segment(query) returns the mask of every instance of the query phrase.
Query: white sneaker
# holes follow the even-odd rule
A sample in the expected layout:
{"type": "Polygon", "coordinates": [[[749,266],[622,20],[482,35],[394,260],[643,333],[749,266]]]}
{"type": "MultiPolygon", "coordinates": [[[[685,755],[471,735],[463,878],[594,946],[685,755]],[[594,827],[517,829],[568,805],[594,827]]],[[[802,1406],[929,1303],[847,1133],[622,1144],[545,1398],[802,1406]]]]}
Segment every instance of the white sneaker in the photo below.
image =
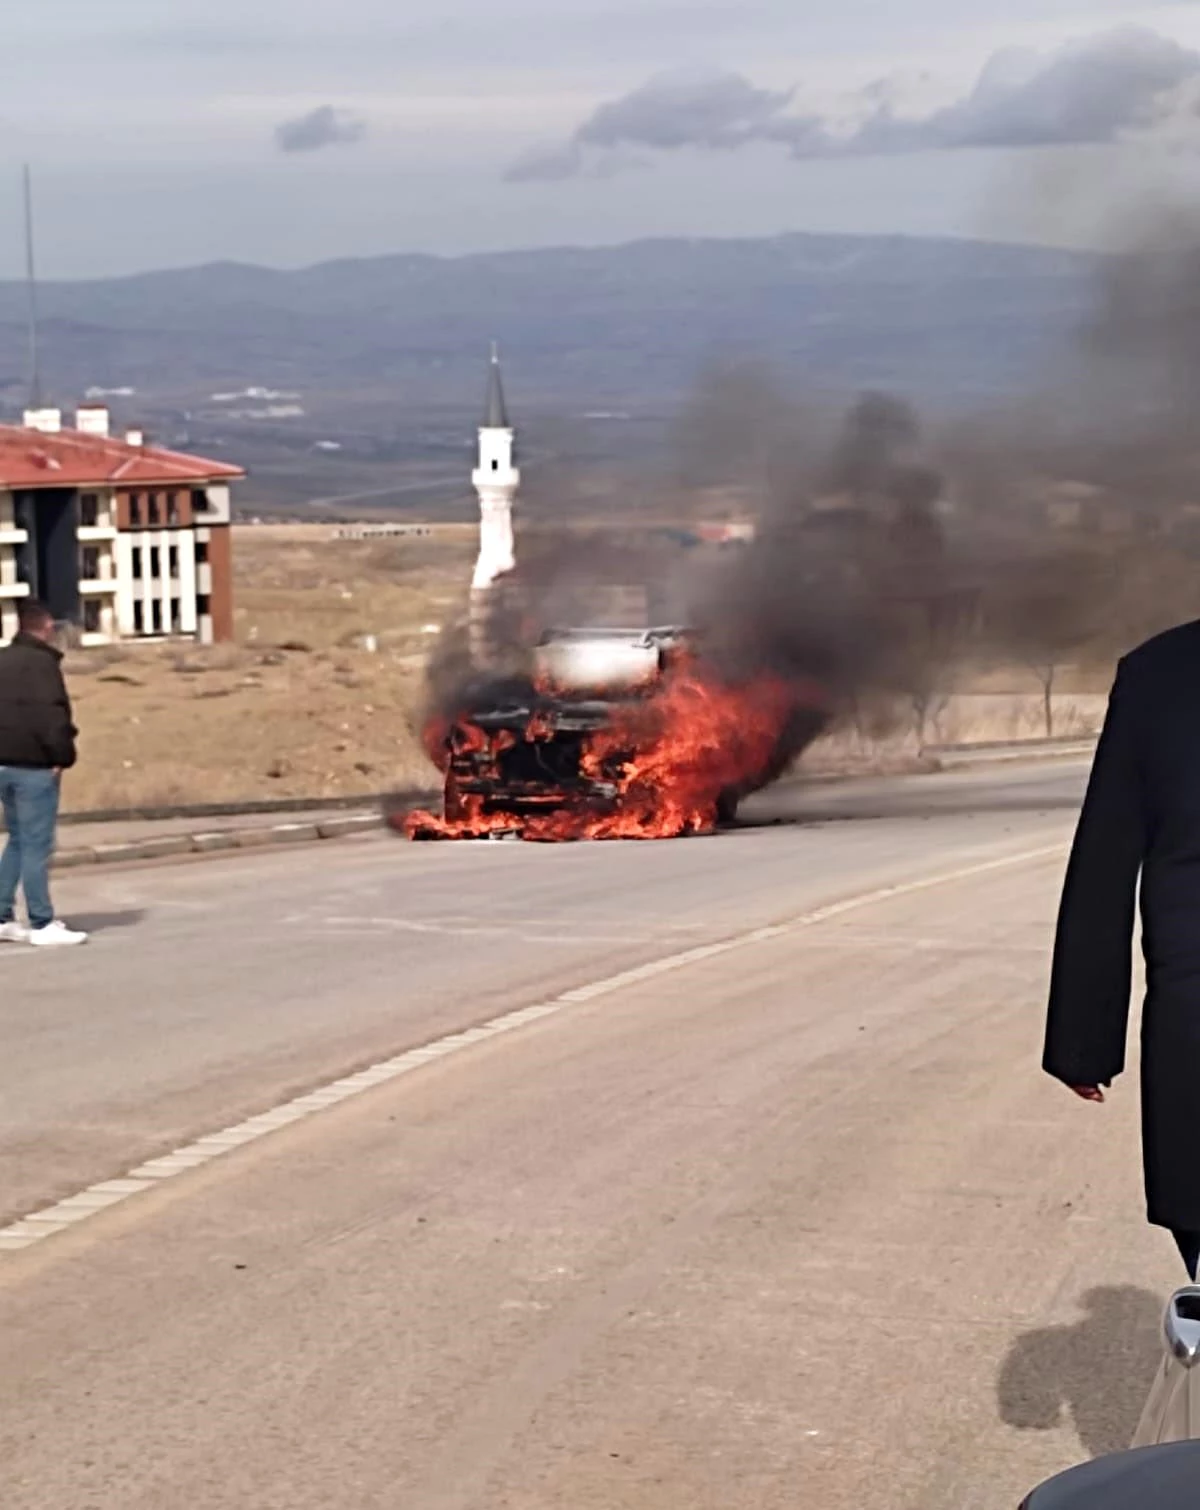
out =
{"type": "Polygon", "coordinates": [[[0,942],[23,943],[28,940],[28,930],[23,926],[15,921],[10,921],[0,924],[0,942]]]}
{"type": "Polygon", "coordinates": [[[71,930],[58,919],[40,928],[34,929],[29,932],[27,941],[32,945],[42,947],[64,947],[84,944],[89,937],[85,932],[71,930]]]}

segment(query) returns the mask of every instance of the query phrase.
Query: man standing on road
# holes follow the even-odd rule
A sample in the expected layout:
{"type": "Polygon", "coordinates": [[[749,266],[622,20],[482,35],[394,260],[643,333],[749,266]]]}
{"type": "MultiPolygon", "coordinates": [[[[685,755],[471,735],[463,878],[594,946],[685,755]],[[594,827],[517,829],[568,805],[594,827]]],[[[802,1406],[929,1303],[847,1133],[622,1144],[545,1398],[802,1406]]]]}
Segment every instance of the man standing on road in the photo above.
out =
{"type": "Polygon", "coordinates": [[[1142,1114],[1144,1169],[1150,1222],[1171,1229],[1193,1280],[1200,1262],[1200,1141],[1196,1108],[1200,1097],[1200,628],[1200,621],[1159,636],[1126,657],[1119,666],[1066,876],[1055,948],[1043,1068],[1088,1102],[1104,1103],[1104,1090],[1124,1068],[1131,987],[1132,943],[1139,873],[1147,989],[1142,1028],[1142,1114]]]}
{"type": "Polygon", "coordinates": [[[61,774],[76,762],[75,729],[61,666],[62,654],[54,647],[55,623],[48,609],[36,600],[26,599],[19,606],[19,632],[11,644],[0,652],[0,802],[9,839],[0,861],[0,942],[27,942],[44,948],[84,943],[87,935],[71,930],[55,918],[49,890],[49,868],[55,841],[61,774]],[[24,893],[29,929],[15,921],[15,902],[19,884],[24,893]]]}

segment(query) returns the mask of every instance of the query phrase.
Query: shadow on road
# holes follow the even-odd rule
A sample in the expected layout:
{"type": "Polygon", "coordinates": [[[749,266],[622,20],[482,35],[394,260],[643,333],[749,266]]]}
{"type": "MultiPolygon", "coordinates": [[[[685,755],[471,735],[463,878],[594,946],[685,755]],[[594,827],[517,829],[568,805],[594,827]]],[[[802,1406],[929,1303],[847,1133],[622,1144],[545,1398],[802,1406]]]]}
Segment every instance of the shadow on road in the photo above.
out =
{"type": "Polygon", "coordinates": [[[125,911],[87,914],[71,913],[68,922],[71,927],[80,929],[89,934],[96,934],[111,931],[136,927],[142,923],[148,915],[146,909],[130,909],[125,911]]]}
{"type": "Polygon", "coordinates": [[[999,1412],[1004,1423],[1022,1430],[1052,1430],[1070,1421],[1089,1455],[1097,1457],[1129,1447],[1161,1356],[1161,1326],[1164,1304],[1155,1294],[1132,1286],[1095,1288],[1082,1297],[1083,1318],[1076,1323],[1037,1330],[1016,1339],[1004,1363],[997,1384],[999,1412]]]}

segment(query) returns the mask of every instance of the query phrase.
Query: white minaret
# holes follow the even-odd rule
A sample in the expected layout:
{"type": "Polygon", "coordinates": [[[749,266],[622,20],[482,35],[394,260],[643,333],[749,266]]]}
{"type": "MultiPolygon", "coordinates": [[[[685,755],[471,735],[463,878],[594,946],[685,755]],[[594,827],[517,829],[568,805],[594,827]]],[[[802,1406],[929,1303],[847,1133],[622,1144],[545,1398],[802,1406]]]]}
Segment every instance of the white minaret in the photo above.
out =
{"type": "Polygon", "coordinates": [[[520,482],[520,475],[514,460],[514,432],[508,417],[497,348],[493,344],[485,420],[479,431],[479,464],[473,475],[473,483],[479,497],[481,514],[480,547],[473,582],[473,592],[484,592],[491,588],[498,578],[514,569],[515,564],[512,510],[520,482]]]}

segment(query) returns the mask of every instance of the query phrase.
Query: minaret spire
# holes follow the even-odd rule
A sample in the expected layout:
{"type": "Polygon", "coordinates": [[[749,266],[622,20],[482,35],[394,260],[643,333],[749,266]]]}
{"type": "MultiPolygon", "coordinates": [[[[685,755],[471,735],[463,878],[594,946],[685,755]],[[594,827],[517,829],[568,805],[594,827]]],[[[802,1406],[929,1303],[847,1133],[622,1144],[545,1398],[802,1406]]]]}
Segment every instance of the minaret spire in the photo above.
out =
{"type": "Polygon", "coordinates": [[[487,403],[483,428],[494,429],[511,429],[503,384],[498,344],[492,341],[487,403]]]}
{"type": "Polygon", "coordinates": [[[480,501],[480,546],[472,586],[472,658],[482,666],[490,655],[490,627],[494,612],[494,587],[497,581],[516,567],[512,508],[521,482],[514,455],[515,437],[505,397],[497,345],[492,343],[486,409],[479,435],[479,460],[472,479],[480,501]]]}

